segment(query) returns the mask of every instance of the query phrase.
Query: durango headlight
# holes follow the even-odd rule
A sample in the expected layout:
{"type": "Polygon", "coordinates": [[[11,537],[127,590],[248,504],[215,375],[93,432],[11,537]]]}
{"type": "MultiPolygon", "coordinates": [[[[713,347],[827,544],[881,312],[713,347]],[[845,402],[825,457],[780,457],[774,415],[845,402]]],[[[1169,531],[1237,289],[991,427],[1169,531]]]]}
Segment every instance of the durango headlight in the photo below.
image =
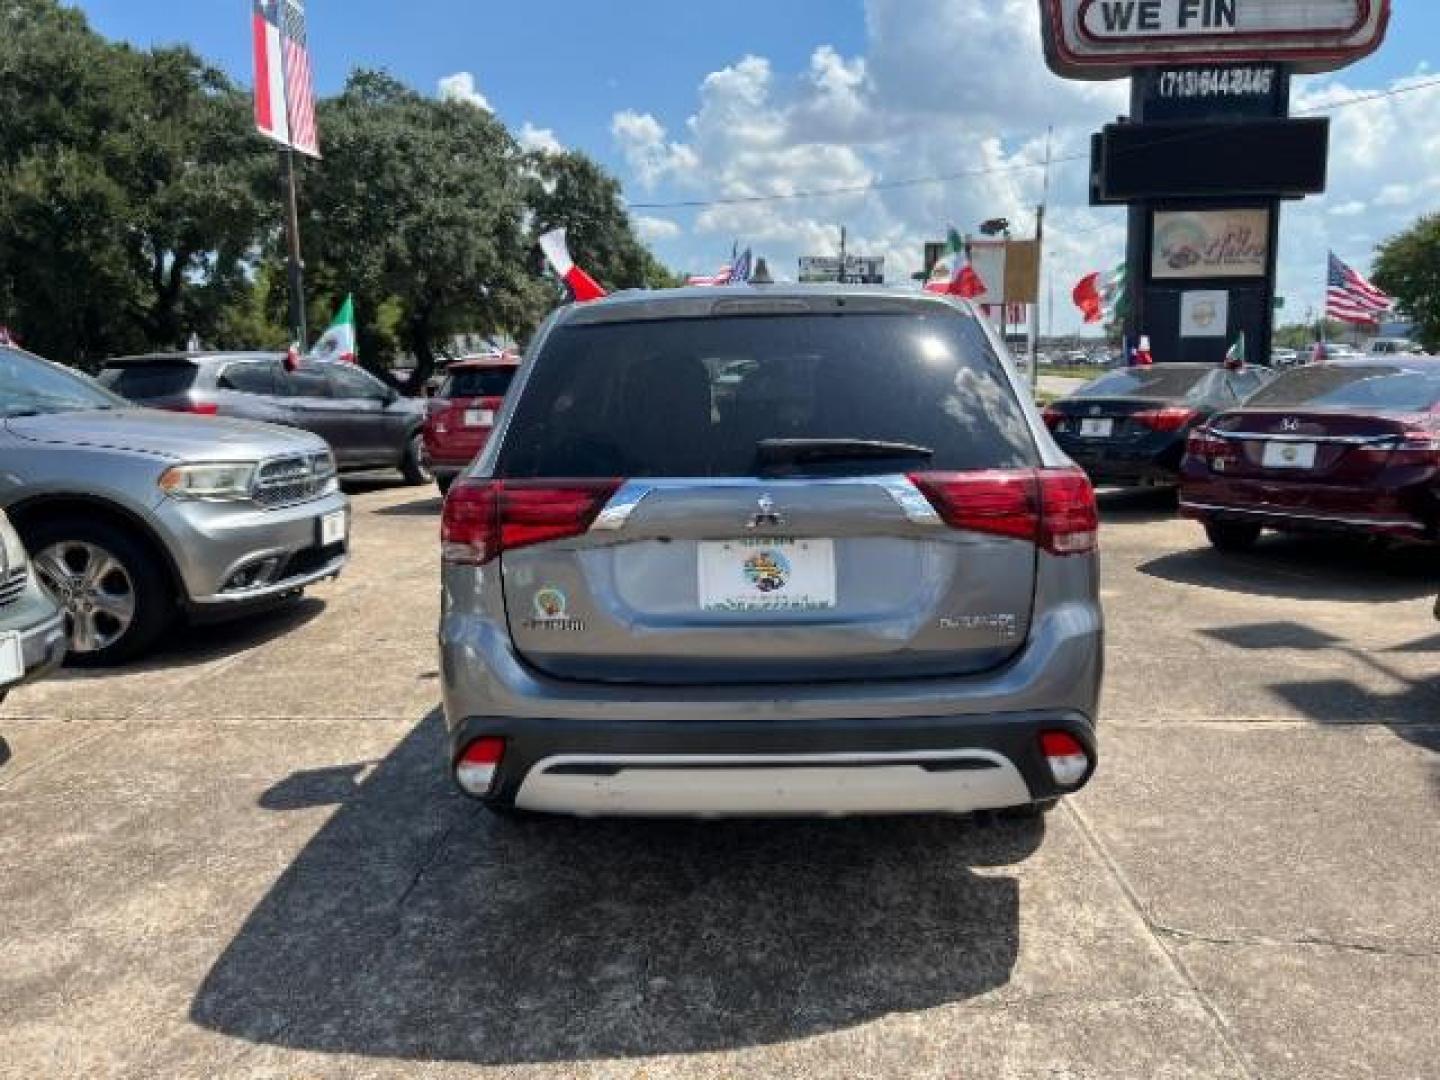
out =
{"type": "Polygon", "coordinates": [[[221,501],[239,501],[252,499],[256,467],[254,463],[178,465],[169,469],[159,478],[159,487],[169,496],[183,499],[221,501]]]}

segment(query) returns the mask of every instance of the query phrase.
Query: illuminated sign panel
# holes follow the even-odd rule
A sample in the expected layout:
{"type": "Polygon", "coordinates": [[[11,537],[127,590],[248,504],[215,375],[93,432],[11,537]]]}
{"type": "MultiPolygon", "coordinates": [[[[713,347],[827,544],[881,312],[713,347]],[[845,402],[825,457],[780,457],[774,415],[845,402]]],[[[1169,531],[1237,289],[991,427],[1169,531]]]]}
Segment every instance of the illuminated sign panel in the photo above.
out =
{"type": "Polygon", "coordinates": [[[1291,65],[1295,71],[1313,73],[1338,69],[1374,51],[1382,41],[1389,17],[1390,0],[1041,0],[1047,58],[1053,70],[1066,77],[1103,79],[1124,77],[1137,67],[1233,62],[1273,62],[1291,65]]]}

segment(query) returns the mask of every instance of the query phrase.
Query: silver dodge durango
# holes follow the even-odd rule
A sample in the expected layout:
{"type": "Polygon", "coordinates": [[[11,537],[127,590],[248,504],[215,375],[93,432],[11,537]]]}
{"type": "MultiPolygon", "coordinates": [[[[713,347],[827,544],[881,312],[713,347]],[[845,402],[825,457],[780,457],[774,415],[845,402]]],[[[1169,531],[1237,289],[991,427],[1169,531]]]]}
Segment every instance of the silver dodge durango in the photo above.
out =
{"type": "Polygon", "coordinates": [[[1054,445],[999,339],[973,306],[936,296],[841,287],[750,286],[628,294],[559,310],[539,331],[486,450],[451,490],[442,516],[443,590],[439,637],[451,770],[460,787],[493,810],[602,815],[762,816],[1043,811],[1088,782],[1097,762],[1095,729],[1102,670],[1096,507],[1090,483],[1054,445]]]}

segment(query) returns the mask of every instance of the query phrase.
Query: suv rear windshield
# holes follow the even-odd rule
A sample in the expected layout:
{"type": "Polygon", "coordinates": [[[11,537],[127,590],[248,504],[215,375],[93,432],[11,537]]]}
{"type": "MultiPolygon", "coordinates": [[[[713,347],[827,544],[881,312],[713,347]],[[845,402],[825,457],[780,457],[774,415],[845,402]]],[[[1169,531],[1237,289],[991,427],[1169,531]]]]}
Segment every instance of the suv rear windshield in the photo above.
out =
{"type": "Polygon", "coordinates": [[[502,367],[480,368],[452,371],[446,379],[439,393],[440,398],[504,397],[513,381],[517,369],[511,365],[502,367]]]}
{"type": "Polygon", "coordinates": [[[1440,403],[1440,364],[1410,365],[1398,364],[1314,365],[1292,370],[1279,377],[1245,403],[1249,408],[1277,408],[1366,409],[1409,412],[1430,410],[1440,403]]]}
{"type": "Polygon", "coordinates": [[[503,477],[724,477],[756,475],[760,441],[779,439],[862,440],[909,444],[934,450],[928,461],[849,461],[826,472],[892,471],[896,468],[954,470],[1031,466],[1037,463],[1037,450],[1019,405],[983,332],[974,319],[956,314],[918,315],[908,311],[891,314],[789,315],[647,321],[563,327],[546,339],[506,437],[496,474],[503,477]]]}
{"type": "Polygon", "coordinates": [[[172,363],[158,362],[119,365],[106,367],[99,376],[99,381],[109,389],[132,400],[140,400],[173,396],[185,393],[193,384],[198,370],[195,365],[186,361],[172,363]]]}
{"type": "Polygon", "coordinates": [[[1210,367],[1184,368],[1153,366],[1130,368],[1110,373],[1081,388],[1073,397],[1131,397],[1168,400],[1182,400],[1201,390],[1201,381],[1218,369],[1210,367]]]}

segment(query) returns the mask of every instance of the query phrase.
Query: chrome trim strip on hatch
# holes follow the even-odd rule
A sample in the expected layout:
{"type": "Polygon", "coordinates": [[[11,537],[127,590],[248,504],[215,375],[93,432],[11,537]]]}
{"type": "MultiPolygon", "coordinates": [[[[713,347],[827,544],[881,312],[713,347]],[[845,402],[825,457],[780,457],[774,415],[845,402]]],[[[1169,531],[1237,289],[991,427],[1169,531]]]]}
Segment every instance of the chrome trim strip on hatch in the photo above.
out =
{"type": "Polygon", "coordinates": [[[1375,436],[1340,436],[1285,434],[1225,431],[1212,428],[1209,431],[1217,437],[1227,440],[1309,444],[1331,444],[1357,446],[1375,445],[1395,442],[1401,437],[1394,434],[1375,436]]]}
{"type": "Polygon", "coordinates": [[[943,526],[943,520],[925,496],[908,477],[900,473],[871,476],[766,479],[750,477],[702,478],[670,478],[628,481],[621,486],[602,509],[591,526],[590,532],[617,532],[622,530],[641,503],[654,492],[694,489],[726,489],[749,488],[764,491],[779,491],[818,487],[859,486],[880,488],[888,494],[913,525],[943,526]]]}

